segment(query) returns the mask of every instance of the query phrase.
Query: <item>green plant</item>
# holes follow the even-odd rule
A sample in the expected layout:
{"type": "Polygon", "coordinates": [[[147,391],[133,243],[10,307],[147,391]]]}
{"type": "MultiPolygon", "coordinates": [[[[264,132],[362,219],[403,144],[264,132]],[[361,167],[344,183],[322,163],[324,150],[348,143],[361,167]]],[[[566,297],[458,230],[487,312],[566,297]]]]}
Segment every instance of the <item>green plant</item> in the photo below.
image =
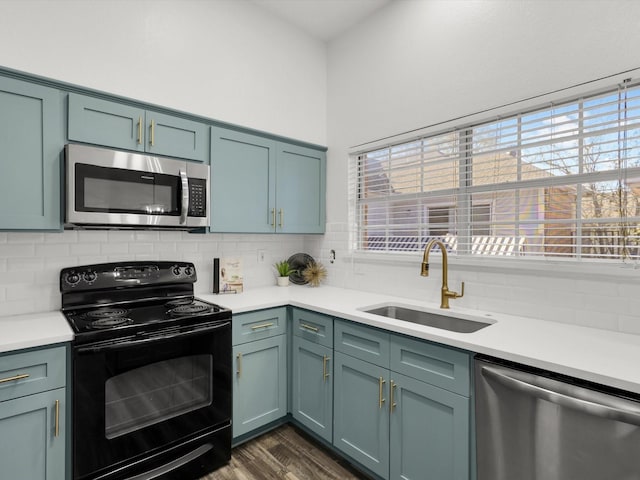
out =
{"type": "Polygon", "coordinates": [[[287,260],[282,260],[284,261],[276,262],[274,265],[280,277],[287,277],[291,274],[297,273],[297,270],[291,268],[291,267],[287,260]]]}

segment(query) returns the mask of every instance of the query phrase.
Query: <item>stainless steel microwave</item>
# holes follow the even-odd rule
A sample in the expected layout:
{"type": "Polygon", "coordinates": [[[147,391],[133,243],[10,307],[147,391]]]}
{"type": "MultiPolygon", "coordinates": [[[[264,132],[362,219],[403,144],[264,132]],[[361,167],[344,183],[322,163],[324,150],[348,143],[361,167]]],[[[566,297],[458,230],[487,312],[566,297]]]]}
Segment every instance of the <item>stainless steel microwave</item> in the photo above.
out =
{"type": "Polygon", "coordinates": [[[209,200],[210,170],[208,165],[174,159],[68,143],[65,147],[66,191],[65,228],[81,228],[172,229],[189,230],[209,226],[209,200]]]}

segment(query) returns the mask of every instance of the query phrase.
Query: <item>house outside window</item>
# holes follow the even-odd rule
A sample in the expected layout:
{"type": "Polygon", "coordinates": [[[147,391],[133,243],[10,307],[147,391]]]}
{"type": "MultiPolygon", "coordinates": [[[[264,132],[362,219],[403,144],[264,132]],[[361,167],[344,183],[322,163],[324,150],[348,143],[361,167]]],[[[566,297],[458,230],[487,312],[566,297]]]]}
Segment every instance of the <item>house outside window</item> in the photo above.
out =
{"type": "Polygon", "coordinates": [[[579,260],[638,260],[640,256],[640,86],[626,83],[610,91],[428,136],[357,154],[351,180],[356,188],[354,210],[357,228],[354,246],[355,250],[396,253],[422,250],[428,241],[435,238],[442,240],[453,254],[462,255],[556,258],[579,260]]]}

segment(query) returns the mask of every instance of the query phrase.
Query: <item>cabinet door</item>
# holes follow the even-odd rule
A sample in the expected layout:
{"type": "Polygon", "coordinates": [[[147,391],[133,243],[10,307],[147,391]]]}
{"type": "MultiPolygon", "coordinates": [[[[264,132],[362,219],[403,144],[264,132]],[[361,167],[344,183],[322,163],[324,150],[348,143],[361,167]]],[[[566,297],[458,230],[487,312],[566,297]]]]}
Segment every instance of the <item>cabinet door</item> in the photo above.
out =
{"type": "Polygon", "coordinates": [[[391,480],[425,480],[429,479],[448,480],[469,480],[469,398],[448,391],[420,381],[392,372],[391,377],[394,407],[390,419],[390,452],[391,456],[390,476],[391,480]]]}
{"type": "Polygon", "coordinates": [[[209,128],[206,124],[156,112],[146,111],[146,151],[153,154],[202,161],[208,161],[209,143],[209,128]]]}
{"type": "Polygon", "coordinates": [[[211,232],[247,232],[262,233],[275,232],[275,142],[256,136],[216,127],[211,128],[211,232]]]}
{"type": "Polygon", "coordinates": [[[20,480],[56,480],[65,478],[65,389],[61,388],[0,403],[0,458],[1,478],[20,480]],[[56,420],[58,428],[56,433],[56,420]]]}
{"type": "Polygon", "coordinates": [[[320,151],[297,146],[279,143],[277,155],[276,200],[278,212],[278,231],[284,233],[324,233],[325,227],[326,153],[320,151]]]}
{"type": "Polygon", "coordinates": [[[333,383],[331,349],[304,339],[294,335],[293,340],[293,376],[292,383],[293,417],[305,426],[328,442],[332,442],[333,402],[333,383]]]}
{"type": "Polygon", "coordinates": [[[387,399],[389,379],[389,371],[364,361],[334,351],[334,446],[373,472],[384,478],[388,478],[389,468],[389,408],[387,399]]]}
{"type": "Polygon", "coordinates": [[[70,140],[109,147],[118,148],[143,152],[145,148],[145,111],[139,108],[82,95],[70,93],[68,100],[68,136],[70,140]]]}
{"type": "Polygon", "coordinates": [[[287,412],[287,403],[286,334],[240,345],[233,348],[233,360],[235,367],[233,390],[233,438],[237,437],[285,416],[287,412]]]}
{"type": "Polygon", "coordinates": [[[0,78],[0,229],[15,230],[58,230],[62,229],[60,183],[61,162],[64,143],[62,94],[57,90],[9,78],[0,78]]]}

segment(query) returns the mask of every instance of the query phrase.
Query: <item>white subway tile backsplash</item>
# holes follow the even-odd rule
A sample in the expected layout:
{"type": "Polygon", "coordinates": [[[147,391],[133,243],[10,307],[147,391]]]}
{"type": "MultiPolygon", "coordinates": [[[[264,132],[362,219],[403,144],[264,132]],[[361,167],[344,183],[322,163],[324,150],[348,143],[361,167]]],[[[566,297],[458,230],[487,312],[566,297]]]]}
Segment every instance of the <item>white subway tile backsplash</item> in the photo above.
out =
{"type": "Polygon", "coordinates": [[[69,244],[52,244],[47,243],[43,244],[35,244],[35,256],[40,257],[65,257],[69,256],[69,252],[70,248],[69,244]]]}
{"type": "Polygon", "coordinates": [[[34,257],[36,255],[35,250],[35,244],[25,243],[17,244],[7,243],[0,245],[0,258],[30,257],[34,257]]]}

